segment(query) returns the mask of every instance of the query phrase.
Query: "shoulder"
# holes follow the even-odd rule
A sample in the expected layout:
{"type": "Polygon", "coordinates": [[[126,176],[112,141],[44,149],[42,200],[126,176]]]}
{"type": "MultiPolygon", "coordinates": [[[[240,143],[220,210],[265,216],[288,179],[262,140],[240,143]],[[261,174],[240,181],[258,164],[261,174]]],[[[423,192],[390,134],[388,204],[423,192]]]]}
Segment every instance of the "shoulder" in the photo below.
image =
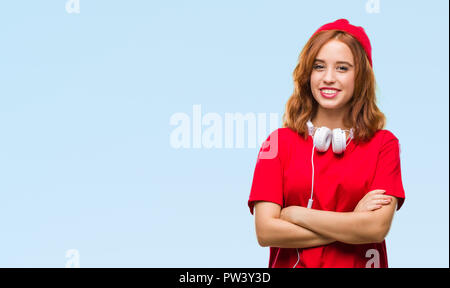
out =
{"type": "Polygon", "coordinates": [[[386,129],[381,129],[376,132],[370,141],[371,142],[373,142],[376,148],[379,152],[385,152],[390,151],[394,153],[395,154],[400,154],[400,144],[399,140],[394,133],[386,129]]]}
{"type": "Polygon", "coordinates": [[[381,129],[376,132],[375,133],[371,140],[379,143],[382,145],[386,144],[386,143],[398,141],[398,139],[394,134],[394,133],[389,130],[385,129],[381,129]]]}
{"type": "Polygon", "coordinates": [[[262,152],[266,153],[263,155],[269,155],[269,157],[275,155],[282,159],[284,159],[288,156],[290,149],[294,142],[301,138],[299,134],[295,131],[290,128],[284,127],[282,128],[278,128],[272,131],[268,136],[261,146],[260,153],[262,152]]]}
{"type": "Polygon", "coordinates": [[[378,130],[379,134],[380,132],[381,134],[385,140],[390,140],[395,139],[393,140],[398,140],[398,139],[394,134],[394,133],[389,130],[385,129],[378,130]]]}
{"type": "Polygon", "coordinates": [[[384,149],[388,146],[399,146],[399,142],[397,137],[390,131],[386,129],[381,129],[376,131],[372,137],[367,141],[363,142],[359,142],[358,145],[361,149],[365,149],[373,151],[377,151],[379,152],[384,149]]]}
{"type": "Polygon", "coordinates": [[[295,131],[290,128],[286,127],[282,127],[284,128],[278,128],[271,132],[268,138],[268,139],[277,140],[280,146],[286,149],[292,142],[297,141],[301,137],[298,132],[295,131]]]}
{"type": "Polygon", "coordinates": [[[284,128],[279,128],[273,131],[274,132],[276,132],[284,136],[285,137],[298,137],[298,133],[290,128],[286,127],[282,127],[284,128]]]}
{"type": "Polygon", "coordinates": [[[274,130],[272,133],[277,133],[285,140],[290,140],[293,138],[295,139],[299,137],[300,135],[298,132],[292,129],[287,127],[282,127],[284,128],[279,128],[274,130]]]}

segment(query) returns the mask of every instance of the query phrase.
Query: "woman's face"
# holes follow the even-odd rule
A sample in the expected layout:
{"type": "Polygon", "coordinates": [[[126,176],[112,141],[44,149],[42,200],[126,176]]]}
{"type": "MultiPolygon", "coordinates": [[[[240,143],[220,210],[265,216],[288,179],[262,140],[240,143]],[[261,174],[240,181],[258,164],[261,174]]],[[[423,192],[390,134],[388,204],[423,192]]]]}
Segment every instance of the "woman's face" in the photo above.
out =
{"type": "Polygon", "coordinates": [[[331,40],[323,45],[318,54],[313,65],[313,69],[310,78],[310,83],[313,96],[320,106],[319,108],[330,109],[345,112],[346,105],[353,96],[354,88],[354,76],[355,78],[353,55],[349,47],[342,42],[335,40],[331,40]]]}

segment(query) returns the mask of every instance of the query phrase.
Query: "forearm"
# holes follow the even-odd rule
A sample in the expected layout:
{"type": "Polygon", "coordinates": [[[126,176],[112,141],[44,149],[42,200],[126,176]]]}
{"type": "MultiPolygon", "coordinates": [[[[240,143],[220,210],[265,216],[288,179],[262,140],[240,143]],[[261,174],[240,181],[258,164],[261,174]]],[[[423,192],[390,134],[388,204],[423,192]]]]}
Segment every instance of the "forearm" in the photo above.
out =
{"type": "Polygon", "coordinates": [[[264,225],[264,229],[260,230],[260,235],[258,235],[258,240],[261,246],[267,246],[285,248],[306,248],[327,245],[336,241],[334,240],[323,236],[317,233],[284,220],[275,218],[273,218],[268,220],[264,225]]]}
{"type": "Polygon", "coordinates": [[[303,207],[296,206],[291,220],[290,221],[302,227],[306,228],[322,235],[340,242],[351,244],[364,244],[369,243],[380,242],[383,240],[378,238],[381,233],[377,230],[381,230],[375,224],[369,214],[370,212],[340,212],[324,211],[311,209],[307,209],[303,207]]]}

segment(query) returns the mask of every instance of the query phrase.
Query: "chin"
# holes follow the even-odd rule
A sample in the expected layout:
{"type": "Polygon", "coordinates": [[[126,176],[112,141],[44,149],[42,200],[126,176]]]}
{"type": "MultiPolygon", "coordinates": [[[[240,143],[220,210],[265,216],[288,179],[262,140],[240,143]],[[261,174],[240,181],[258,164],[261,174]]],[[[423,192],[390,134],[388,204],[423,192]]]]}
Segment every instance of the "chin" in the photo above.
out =
{"type": "Polygon", "coordinates": [[[342,102],[340,101],[336,101],[338,102],[331,103],[328,101],[323,101],[323,100],[319,102],[319,104],[322,108],[326,109],[330,109],[330,110],[334,109],[338,109],[343,107],[344,106],[342,102]]]}
{"type": "Polygon", "coordinates": [[[321,105],[320,104],[321,108],[325,109],[330,110],[338,109],[339,107],[340,106],[330,105],[321,105]]]}

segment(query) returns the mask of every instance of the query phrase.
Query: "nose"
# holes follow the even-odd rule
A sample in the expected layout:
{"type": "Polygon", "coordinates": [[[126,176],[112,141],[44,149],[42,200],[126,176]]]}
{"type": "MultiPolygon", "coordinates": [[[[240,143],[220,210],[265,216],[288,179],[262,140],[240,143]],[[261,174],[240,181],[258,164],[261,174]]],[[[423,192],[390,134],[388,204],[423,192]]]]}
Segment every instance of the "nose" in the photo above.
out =
{"type": "Polygon", "coordinates": [[[329,83],[334,83],[335,81],[335,72],[333,68],[328,68],[325,73],[323,79],[324,82],[329,83]]]}

